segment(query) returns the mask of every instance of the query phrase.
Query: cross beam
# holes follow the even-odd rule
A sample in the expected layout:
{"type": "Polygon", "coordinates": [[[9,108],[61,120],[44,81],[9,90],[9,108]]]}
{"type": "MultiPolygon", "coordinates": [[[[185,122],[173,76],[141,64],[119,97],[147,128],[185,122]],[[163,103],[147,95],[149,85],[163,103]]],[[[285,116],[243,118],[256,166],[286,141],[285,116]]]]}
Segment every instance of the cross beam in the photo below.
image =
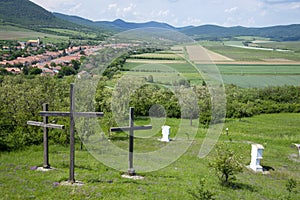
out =
{"type": "Polygon", "coordinates": [[[27,125],[30,125],[42,127],[59,129],[64,129],[64,125],[50,124],[45,124],[42,122],[31,121],[27,121],[27,125]]]}
{"type": "Polygon", "coordinates": [[[143,126],[134,126],[134,108],[132,107],[131,106],[129,111],[130,113],[129,122],[129,126],[123,127],[112,127],[110,128],[110,132],[116,132],[125,131],[129,131],[130,135],[129,136],[129,166],[128,173],[131,177],[132,176],[136,175],[135,171],[133,167],[133,160],[134,134],[134,130],[147,130],[152,129],[152,127],[151,125],[143,126]]]}
{"type": "MultiPolygon", "coordinates": [[[[71,115],[71,113],[69,112],[50,111],[41,111],[39,114],[42,116],[53,116],[70,117],[71,115]]],[[[73,112],[72,115],[78,117],[102,117],[104,116],[103,112],[73,112]]]]}
{"type": "MultiPolygon", "coordinates": [[[[49,153],[48,136],[48,128],[60,129],[64,129],[64,125],[50,124],[48,124],[48,116],[43,116],[43,122],[29,121],[27,121],[27,124],[30,125],[36,126],[43,127],[44,131],[43,137],[44,151],[44,157],[43,168],[50,168],[49,159],[49,153]]],[[[43,104],[43,108],[44,112],[47,112],[48,110],[48,104],[44,103],[46,104],[43,104]]]]}

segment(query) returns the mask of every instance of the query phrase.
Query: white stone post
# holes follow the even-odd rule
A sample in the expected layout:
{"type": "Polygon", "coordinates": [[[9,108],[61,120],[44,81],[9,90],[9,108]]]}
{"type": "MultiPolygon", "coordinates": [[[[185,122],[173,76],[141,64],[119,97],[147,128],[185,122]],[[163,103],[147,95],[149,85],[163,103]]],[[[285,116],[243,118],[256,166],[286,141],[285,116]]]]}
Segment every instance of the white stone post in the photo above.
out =
{"type": "Polygon", "coordinates": [[[257,172],[263,172],[263,168],[260,164],[261,159],[263,159],[263,153],[264,147],[260,144],[252,144],[251,156],[251,160],[250,167],[251,169],[257,172]]]}
{"type": "Polygon", "coordinates": [[[170,140],[169,141],[170,128],[172,127],[168,126],[162,126],[162,137],[161,141],[164,142],[169,142],[170,140]]]}

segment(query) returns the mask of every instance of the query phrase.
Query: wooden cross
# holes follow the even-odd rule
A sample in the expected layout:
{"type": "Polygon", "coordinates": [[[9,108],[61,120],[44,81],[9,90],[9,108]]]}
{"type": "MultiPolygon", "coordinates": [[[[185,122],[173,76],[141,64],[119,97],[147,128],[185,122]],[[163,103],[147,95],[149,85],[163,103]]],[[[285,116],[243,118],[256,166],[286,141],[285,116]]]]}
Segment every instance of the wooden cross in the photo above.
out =
{"type": "Polygon", "coordinates": [[[136,175],[135,171],[133,167],[133,156],[134,138],[134,130],[147,130],[152,129],[152,127],[151,125],[141,126],[134,126],[134,108],[132,107],[130,107],[129,113],[130,111],[129,122],[129,126],[123,127],[112,127],[110,128],[110,132],[128,131],[129,131],[129,166],[128,173],[131,177],[132,176],[136,175]]]}
{"type": "Polygon", "coordinates": [[[70,110],[69,112],[49,111],[44,111],[40,112],[40,115],[44,117],[48,117],[52,116],[59,117],[69,117],[70,119],[70,155],[69,182],[71,183],[75,183],[74,173],[75,157],[75,124],[74,117],[103,117],[103,112],[74,112],[74,106],[75,108],[74,101],[74,84],[70,84],[70,110]]]}
{"type": "MultiPolygon", "coordinates": [[[[48,135],[48,129],[51,128],[60,129],[64,129],[64,125],[50,124],[48,124],[48,117],[46,116],[43,117],[43,122],[29,121],[27,121],[27,124],[30,125],[43,127],[44,132],[43,136],[44,152],[44,157],[43,168],[47,168],[48,169],[50,168],[49,159],[48,135]]],[[[46,103],[44,104],[43,105],[43,111],[48,111],[48,104],[46,103]]]]}

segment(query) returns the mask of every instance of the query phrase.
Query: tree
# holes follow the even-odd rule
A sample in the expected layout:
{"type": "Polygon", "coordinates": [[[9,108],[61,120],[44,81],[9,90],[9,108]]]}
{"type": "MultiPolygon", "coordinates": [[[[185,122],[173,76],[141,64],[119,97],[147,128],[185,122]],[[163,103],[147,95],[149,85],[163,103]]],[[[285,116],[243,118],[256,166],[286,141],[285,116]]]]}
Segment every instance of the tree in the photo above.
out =
{"type": "Polygon", "coordinates": [[[217,175],[222,185],[229,186],[232,182],[232,181],[236,180],[236,174],[242,172],[243,168],[242,169],[242,164],[240,163],[240,159],[233,150],[230,149],[224,144],[217,146],[217,151],[216,149],[217,154],[216,157],[213,162],[210,163],[210,166],[215,169],[217,175]]]}
{"type": "Polygon", "coordinates": [[[50,65],[52,68],[56,67],[56,63],[55,62],[51,62],[50,65]]]}
{"type": "Polygon", "coordinates": [[[60,78],[66,76],[75,75],[76,73],[76,72],[72,67],[64,66],[63,66],[59,72],[58,75],[60,78]]]}
{"type": "Polygon", "coordinates": [[[0,75],[6,75],[11,74],[4,68],[0,68],[0,75]]]}
{"type": "Polygon", "coordinates": [[[34,67],[36,68],[32,68],[29,70],[29,74],[32,75],[37,75],[42,73],[42,69],[38,68],[34,67]]]}
{"type": "Polygon", "coordinates": [[[77,71],[80,69],[80,61],[74,60],[75,59],[71,60],[71,63],[74,69],[77,71]]]}
{"type": "Polygon", "coordinates": [[[176,93],[179,98],[179,102],[181,109],[181,114],[183,118],[189,118],[190,120],[190,124],[192,127],[192,120],[197,118],[199,117],[199,113],[198,100],[196,95],[192,88],[187,88],[183,86],[182,86],[176,90],[176,93]]]}

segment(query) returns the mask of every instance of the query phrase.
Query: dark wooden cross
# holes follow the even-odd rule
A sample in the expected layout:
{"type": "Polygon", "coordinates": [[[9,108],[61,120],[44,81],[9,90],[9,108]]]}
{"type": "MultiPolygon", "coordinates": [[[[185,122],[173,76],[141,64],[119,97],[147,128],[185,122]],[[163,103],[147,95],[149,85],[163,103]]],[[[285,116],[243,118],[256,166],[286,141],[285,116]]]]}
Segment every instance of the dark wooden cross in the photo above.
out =
{"type": "Polygon", "coordinates": [[[40,115],[44,117],[69,117],[70,119],[70,155],[69,182],[74,184],[75,180],[74,175],[75,155],[75,124],[74,117],[103,117],[103,112],[74,112],[74,106],[75,108],[74,101],[74,84],[70,84],[70,110],[69,112],[49,111],[44,111],[40,112],[40,115]]]}
{"type": "Polygon", "coordinates": [[[123,127],[112,127],[110,128],[110,132],[116,132],[125,131],[129,131],[129,166],[128,173],[131,177],[132,176],[136,175],[135,171],[133,167],[133,158],[134,140],[134,130],[147,130],[152,129],[152,127],[151,125],[141,126],[134,126],[134,108],[132,107],[130,107],[129,124],[129,126],[123,127]]]}
{"type": "MultiPolygon", "coordinates": [[[[60,129],[64,129],[64,125],[50,124],[48,122],[48,117],[46,116],[43,117],[43,122],[29,121],[27,121],[27,124],[30,125],[36,126],[43,127],[44,132],[43,136],[44,152],[44,157],[43,168],[49,169],[50,168],[49,159],[48,135],[48,129],[51,128],[60,129]]],[[[43,105],[43,111],[48,111],[48,104],[46,103],[44,104],[43,105]]]]}

